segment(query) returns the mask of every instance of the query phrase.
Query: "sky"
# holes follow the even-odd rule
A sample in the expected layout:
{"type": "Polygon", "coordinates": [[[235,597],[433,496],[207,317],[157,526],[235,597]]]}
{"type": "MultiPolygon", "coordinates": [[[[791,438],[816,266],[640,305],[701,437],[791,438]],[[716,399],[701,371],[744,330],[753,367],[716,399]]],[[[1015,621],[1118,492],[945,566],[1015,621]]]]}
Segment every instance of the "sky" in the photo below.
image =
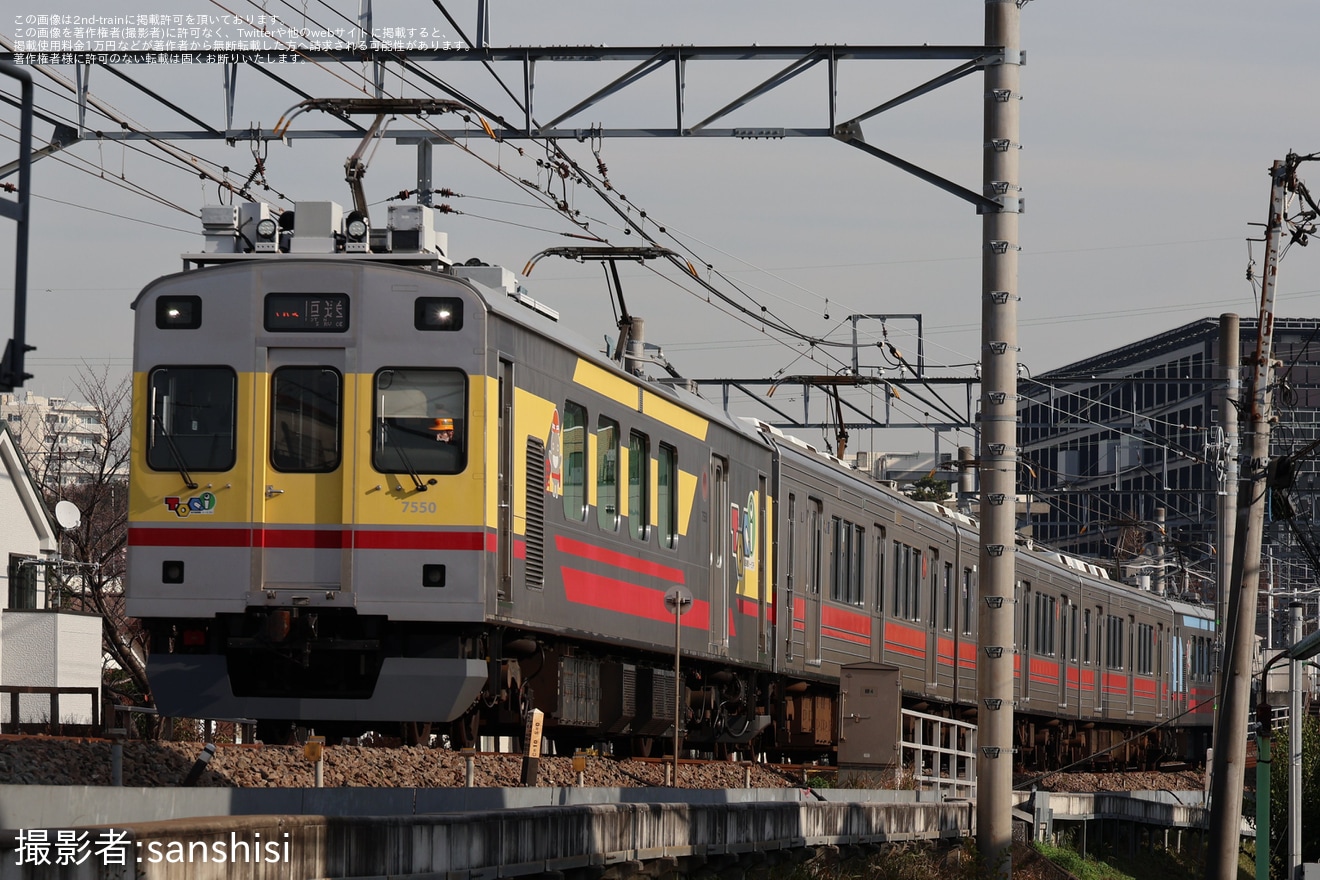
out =
{"type": "MultiPolygon", "coordinates": [[[[1320,3],[1282,0],[1263,6],[1240,3],[1033,0],[1022,9],[1021,184],[1020,361],[1035,374],[1207,315],[1256,313],[1255,293],[1245,279],[1249,237],[1267,216],[1270,163],[1291,152],[1320,151],[1320,117],[1311,85],[1317,65],[1298,35],[1320,34],[1320,3]]],[[[616,192],[738,285],[747,297],[806,334],[842,340],[849,313],[922,314],[930,375],[972,375],[979,347],[981,222],[969,204],[833,140],[618,139],[564,146],[585,166],[594,169],[596,146],[616,192]]],[[[94,137],[36,166],[28,321],[30,390],[71,395],[81,365],[122,374],[131,369],[131,299],[152,278],[180,269],[179,253],[200,249],[198,208],[217,199],[216,190],[142,143],[135,149],[94,137]]],[[[533,3],[491,0],[492,45],[975,45],[983,42],[984,3],[971,0],[788,3],[771,0],[533,3]]],[[[692,283],[627,265],[622,272],[629,310],[647,319],[647,335],[686,376],[706,378],[837,372],[844,350],[826,354],[720,312],[692,283]]],[[[463,213],[438,216],[454,253],[520,269],[533,253],[572,242],[571,227],[489,166],[529,180],[542,173],[532,144],[494,144],[476,130],[466,150],[437,147],[435,183],[464,195],[444,200],[463,213]]],[[[862,124],[868,142],[972,189],[980,190],[983,77],[976,75],[862,124]]],[[[547,259],[524,281],[531,294],[562,312],[564,323],[592,341],[615,333],[612,304],[598,267],[547,259]]],[[[355,140],[270,143],[264,162],[272,190],[293,199],[350,201],[342,166],[355,140]]],[[[839,118],[859,113],[954,66],[952,62],[844,62],[839,73],[839,118]]],[[[124,72],[218,128],[225,118],[220,67],[136,67],[124,72]]],[[[730,116],[730,125],[824,126],[826,79],[820,68],[730,116]]],[[[783,66],[782,61],[689,66],[685,117],[698,120],[783,66]]],[[[170,13],[264,14],[342,27],[357,11],[353,0],[179,0],[170,13]]],[[[610,98],[579,117],[584,125],[658,125],[672,120],[672,72],[660,72],[640,89],[610,98]]],[[[537,69],[537,115],[545,119],[627,68],[599,65],[543,65],[537,69]]],[[[1278,314],[1305,318],[1320,313],[1320,255],[1294,248],[1280,269],[1278,314]]],[[[371,154],[365,185],[376,225],[384,223],[384,197],[415,184],[415,153],[386,139],[371,154]]],[[[102,70],[92,71],[90,92],[140,123],[163,130],[194,127],[102,70]]],[[[246,68],[239,72],[235,124],[272,126],[298,99],[246,68]]],[[[360,96],[362,65],[327,69],[291,64],[275,71],[317,97],[360,96]]],[[[0,35],[23,35],[28,14],[147,14],[147,3],[63,0],[0,16],[0,35]]],[[[487,71],[474,64],[429,67],[510,119],[518,112],[487,71]]],[[[376,26],[425,28],[459,39],[430,1],[377,2],[376,26]]],[[[617,244],[633,244],[605,203],[578,186],[564,193],[595,231],[617,244]]],[[[248,145],[193,141],[173,144],[246,176],[254,161],[248,145]]],[[[10,336],[14,227],[0,224],[0,338],[10,336]]],[[[930,450],[934,434],[929,431],[871,435],[852,448],[930,450]]],[[[38,107],[63,118],[75,114],[66,90],[38,72],[38,107]]],[[[0,106],[0,164],[16,157],[16,111],[0,106]]],[[[889,340],[913,358],[915,321],[888,322],[889,340]]],[[[468,34],[475,32],[475,1],[446,6],[468,34]]],[[[925,407],[904,399],[894,418],[923,422],[925,407]]],[[[421,92],[394,73],[386,89],[414,97],[421,92]]],[[[971,442],[970,433],[944,433],[942,450],[971,442]]],[[[1320,163],[1303,166],[1300,176],[1320,187],[1320,163]]],[[[323,129],[326,121],[309,112],[293,125],[323,129]]],[[[517,92],[518,68],[496,67],[517,92]]],[[[37,123],[37,142],[49,140],[51,125],[37,123]]],[[[115,127],[93,112],[89,129],[115,127]]],[[[858,398],[859,406],[883,407],[878,398],[858,398]]],[[[52,68],[72,82],[72,65],[52,68]]],[[[961,409],[961,390],[944,393],[961,409]]]]}

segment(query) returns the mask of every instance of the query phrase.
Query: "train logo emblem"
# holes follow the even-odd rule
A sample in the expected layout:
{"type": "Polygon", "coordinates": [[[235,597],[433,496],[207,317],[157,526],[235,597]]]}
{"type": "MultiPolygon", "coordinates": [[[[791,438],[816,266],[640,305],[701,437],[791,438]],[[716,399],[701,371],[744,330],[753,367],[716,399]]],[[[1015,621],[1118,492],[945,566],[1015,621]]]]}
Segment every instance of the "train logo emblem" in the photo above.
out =
{"type": "Polygon", "coordinates": [[[167,497],[163,500],[167,508],[181,518],[186,518],[192,515],[214,515],[217,500],[212,492],[205,492],[199,495],[189,498],[182,498],[177,496],[167,497]]]}
{"type": "Polygon", "coordinates": [[[562,445],[560,417],[557,408],[553,411],[549,435],[547,439],[547,454],[545,478],[545,491],[549,492],[554,498],[560,497],[562,490],[562,445]]]}

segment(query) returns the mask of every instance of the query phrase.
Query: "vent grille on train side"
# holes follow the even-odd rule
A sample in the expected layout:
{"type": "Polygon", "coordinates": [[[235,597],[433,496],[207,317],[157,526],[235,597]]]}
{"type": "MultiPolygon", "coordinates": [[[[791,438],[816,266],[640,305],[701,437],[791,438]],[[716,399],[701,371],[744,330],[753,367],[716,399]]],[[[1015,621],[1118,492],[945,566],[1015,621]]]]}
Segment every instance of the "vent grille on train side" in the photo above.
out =
{"type": "Polygon", "coordinates": [[[525,583],[527,588],[540,589],[544,588],[544,500],[545,488],[541,481],[545,470],[544,445],[538,439],[529,438],[527,448],[526,518],[525,535],[525,583]]]}

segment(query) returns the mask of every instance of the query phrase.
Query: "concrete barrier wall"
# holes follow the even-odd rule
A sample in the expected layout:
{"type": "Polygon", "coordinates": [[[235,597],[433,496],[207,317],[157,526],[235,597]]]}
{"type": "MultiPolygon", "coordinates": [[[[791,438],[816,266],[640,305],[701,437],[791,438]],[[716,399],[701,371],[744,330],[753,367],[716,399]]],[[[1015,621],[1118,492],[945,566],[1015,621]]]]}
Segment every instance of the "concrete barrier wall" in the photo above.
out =
{"type": "Polygon", "coordinates": [[[828,790],[815,796],[801,789],[734,789],[724,790],[649,788],[369,788],[234,789],[230,788],[129,788],[76,786],[0,785],[0,829],[45,828],[149,822],[177,818],[247,815],[402,816],[441,812],[458,812],[584,804],[665,803],[712,804],[750,802],[798,802],[820,796],[832,800],[872,800],[886,803],[915,801],[914,792],[828,790]]]}
{"type": "MultiPolygon", "coordinates": [[[[91,851],[80,865],[33,864],[31,840],[26,849],[0,854],[0,880],[216,880],[237,876],[258,876],[265,880],[304,878],[372,878],[427,873],[457,879],[493,876],[524,876],[543,872],[663,858],[712,857],[758,850],[940,838],[961,838],[972,834],[973,806],[968,803],[849,803],[813,800],[797,803],[778,801],[690,804],[590,804],[400,817],[246,816],[131,824],[114,830],[125,837],[111,853],[91,851]]],[[[109,831],[88,828],[94,842],[104,841],[109,831]]]]}

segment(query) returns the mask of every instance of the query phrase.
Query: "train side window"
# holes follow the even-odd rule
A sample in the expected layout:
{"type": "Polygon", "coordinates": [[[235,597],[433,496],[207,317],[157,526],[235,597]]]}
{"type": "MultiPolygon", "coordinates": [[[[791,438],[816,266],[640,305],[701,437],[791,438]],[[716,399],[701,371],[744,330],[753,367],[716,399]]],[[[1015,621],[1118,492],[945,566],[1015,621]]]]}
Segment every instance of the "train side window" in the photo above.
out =
{"type": "Polygon", "coordinates": [[[618,531],[619,519],[618,503],[619,499],[618,471],[620,434],[618,423],[604,416],[599,416],[596,434],[597,521],[602,530],[613,532],[618,531]]]}
{"type": "MultiPolygon", "coordinates": [[[[1022,608],[1022,620],[1020,645],[1023,652],[1030,652],[1032,634],[1031,627],[1031,609],[1032,593],[1030,584],[1022,581],[1017,581],[1015,589],[1015,600],[1022,608]]],[[[1019,643],[1015,637],[1014,643],[1016,648],[1019,643]]]]}
{"type": "Polygon", "coordinates": [[[875,527],[876,539],[875,546],[876,550],[875,573],[874,579],[875,589],[874,606],[880,613],[884,613],[884,591],[886,540],[885,529],[876,523],[875,527]]]}
{"type": "Polygon", "coordinates": [[[941,605],[941,627],[943,631],[949,632],[953,631],[953,617],[955,604],[953,595],[954,583],[954,567],[952,563],[945,563],[943,574],[941,605]]]}
{"type": "Polygon", "coordinates": [[[833,535],[832,574],[830,598],[835,601],[852,605],[864,605],[863,561],[865,542],[864,529],[839,517],[832,517],[833,535]]]}
{"type": "Polygon", "coordinates": [[[894,541],[894,591],[893,614],[896,619],[917,621],[921,619],[920,605],[921,589],[924,573],[922,552],[899,541],[894,541]]]}
{"type": "Polygon", "coordinates": [[[1070,634],[1069,659],[1073,661],[1078,661],[1078,608],[1075,604],[1070,607],[1070,634]]]}
{"type": "Polygon", "coordinates": [[[331,367],[297,366],[277,368],[271,378],[271,435],[269,441],[271,464],[276,470],[284,472],[327,473],[338,469],[341,457],[340,443],[342,423],[342,375],[331,367]]]}
{"type": "Polygon", "coordinates": [[[963,569],[962,592],[962,635],[969,635],[973,634],[974,600],[975,586],[973,569],[969,567],[963,569]]]}
{"type": "Polygon", "coordinates": [[[233,467],[235,459],[237,377],[233,370],[226,367],[158,367],[149,376],[149,390],[146,462],[151,469],[159,471],[226,471],[233,467]]]}
{"type": "Polygon", "coordinates": [[[372,464],[377,472],[416,475],[422,474],[458,474],[465,468],[467,444],[467,378],[461,371],[449,369],[387,368],[376,373],[374,392],[374,417],[372,464]]]}
{"type": "Polygon", "coordinates": [[[1106,652],[1106,668],[1119,670],[1124,668],[1124,621],[1121,616],[1109,615],[1106,620],[1106,652]]]}
{"type": "Polygon", "coordinates": [[[677,520],[677,453],[675,448],[666,444],[659,444],[657,463],[658,470],[657,491],[659,540],[661,546],[670,549],[676,548],[678,543],[677,520]]]}
{"type": "Polygon", "coordinates": [[[561,430],[561,436],[563,476],[562,497],[565,518],[571,521],[585,522],[587,516],[586,488],[587,482],[586,451],[586,437],[587,412],[584,406],[568,400],[565,404],[561,430]]]}
{"type": "Polygon", "coordinates": [[[1082,649],[1081,658],[1083,663],[1088,664],[1092,663],[1091,646],[1091,610],[1087,607],[1083,612],[1082,649]]]}
{"type": "Polygon", "coordinates": [[[636,431],[631,431],[629,441],[629,457],[628,516],[630,531],[634,539],[646,542],[649,538],[649,523],[648,519],[650,500],[649,496],[650,478],[649,442],[648,436],[636,431]]]}

